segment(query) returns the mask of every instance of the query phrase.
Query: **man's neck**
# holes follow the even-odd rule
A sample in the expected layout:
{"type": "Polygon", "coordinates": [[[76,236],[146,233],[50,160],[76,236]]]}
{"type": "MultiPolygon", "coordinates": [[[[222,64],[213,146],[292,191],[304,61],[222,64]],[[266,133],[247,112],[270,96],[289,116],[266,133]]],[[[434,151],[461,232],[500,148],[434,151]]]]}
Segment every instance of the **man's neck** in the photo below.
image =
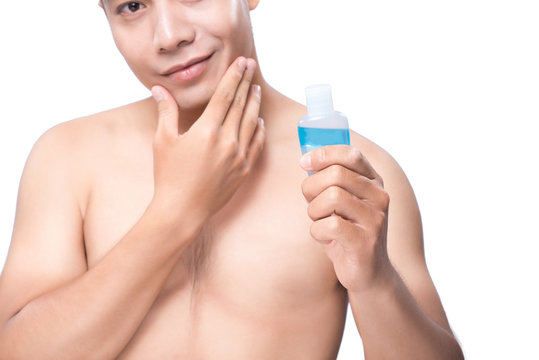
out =
{"type": "Polygon", "coordinates": [[[204,111],[205,107],[201,108],[195,109],[180,109],[179,120],[179,133],[182,134],[189,130],[192,125],[199,119],[204,111]]]}

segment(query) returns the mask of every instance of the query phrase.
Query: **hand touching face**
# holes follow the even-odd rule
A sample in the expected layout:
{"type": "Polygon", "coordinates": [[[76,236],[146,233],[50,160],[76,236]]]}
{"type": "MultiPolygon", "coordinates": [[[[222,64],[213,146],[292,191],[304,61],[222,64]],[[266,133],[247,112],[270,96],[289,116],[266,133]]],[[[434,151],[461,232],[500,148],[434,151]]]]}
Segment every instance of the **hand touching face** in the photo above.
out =
{"type": "Polygon", "coordinates": [[[201,117],[184,134],[179,134],[178,127],[180,111],[174,99],[166,89],[156,85],[152,90],[158,105],[159,118],[154,143],[154,200],[169,211],[172,220],[188,214],[194,222],[201,224],[227,202],[247,177],[256,161],[263,147],[265,136],[263,122],[259,117],[261,95],[259,86],[251,84],[256,65],[254,60],[240,57],[229,67],[201,117]]]}

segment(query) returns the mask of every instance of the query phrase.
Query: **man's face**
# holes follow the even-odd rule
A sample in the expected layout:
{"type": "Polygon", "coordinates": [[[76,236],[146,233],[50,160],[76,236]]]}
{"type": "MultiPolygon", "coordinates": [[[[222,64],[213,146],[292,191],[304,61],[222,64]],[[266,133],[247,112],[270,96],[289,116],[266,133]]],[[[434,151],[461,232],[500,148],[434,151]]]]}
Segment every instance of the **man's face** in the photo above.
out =
{"type": "Polygon", "coordinates": [[[103,5],[107,15],[115,42],[119,50],[134,73],[145,86],[149,88],[158,83],[168,89],[175,98],[181,108],[190,109],[203,107],[210,99],[219,81],[230,64],[239,56],[254,57],[254,50],[249,11],[257,5],[257,0],[145,0],[133,2],[122,0],[103,0],[103,5]]]}

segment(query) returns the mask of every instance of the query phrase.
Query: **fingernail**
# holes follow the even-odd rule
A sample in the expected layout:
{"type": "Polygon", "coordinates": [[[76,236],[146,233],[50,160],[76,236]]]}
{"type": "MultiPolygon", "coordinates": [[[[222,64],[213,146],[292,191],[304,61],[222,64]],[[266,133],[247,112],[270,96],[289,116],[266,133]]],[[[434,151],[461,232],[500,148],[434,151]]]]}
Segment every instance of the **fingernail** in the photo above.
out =
{"type": "Polygon", "coordinates": [[[258,85],[252,85],[253,90],[256,96],[257,95],[260,99],[261,95],[261,87],[258,85]]]}
{"type": "Polygon", "coordinates": [[[307,169],[311,169],[312,163],[310,154],[305,154],[300,160],[300,164],[302,168],[307,169]]]}
{"type": "Polygon", "coordinates": [[[153,87],[151,90],[153,96],[156,102],[159,102],[163,100],[164,99],[164,95],[162,91],[157,87],[153,87]]]}
{"type": "Polygon", "coordinates": [[[238,66],[240,70],[240,71],[244,71],[246,67],[246,59],[242,57],[238,62],[238,66]]]}
{"type": "Polygon", "coordinates": [[[264,120],[263,119],[259,117],[258,120],[260,126],[264,127],[264,120]]]}

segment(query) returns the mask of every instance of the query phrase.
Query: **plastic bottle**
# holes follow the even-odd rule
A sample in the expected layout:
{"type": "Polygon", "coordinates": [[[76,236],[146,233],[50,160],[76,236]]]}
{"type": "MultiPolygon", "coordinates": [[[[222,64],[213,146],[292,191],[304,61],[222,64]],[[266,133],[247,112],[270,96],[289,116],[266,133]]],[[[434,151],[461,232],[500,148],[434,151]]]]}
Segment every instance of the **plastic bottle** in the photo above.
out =
{"type": "MultiPolygon", "coordinates": [[[[331,89],[330,85],[323,84],[319,85],[313,85],[306,88],[306,99],[308,114],[299,121],[298,126],[298,132],[302,155],[320,146],[341,144],[350,145],[350,139],[348,121],[345,115],[334,110],[331,89]]],[[[313,173],[309,171],[309,176],[313,173]]]]}

